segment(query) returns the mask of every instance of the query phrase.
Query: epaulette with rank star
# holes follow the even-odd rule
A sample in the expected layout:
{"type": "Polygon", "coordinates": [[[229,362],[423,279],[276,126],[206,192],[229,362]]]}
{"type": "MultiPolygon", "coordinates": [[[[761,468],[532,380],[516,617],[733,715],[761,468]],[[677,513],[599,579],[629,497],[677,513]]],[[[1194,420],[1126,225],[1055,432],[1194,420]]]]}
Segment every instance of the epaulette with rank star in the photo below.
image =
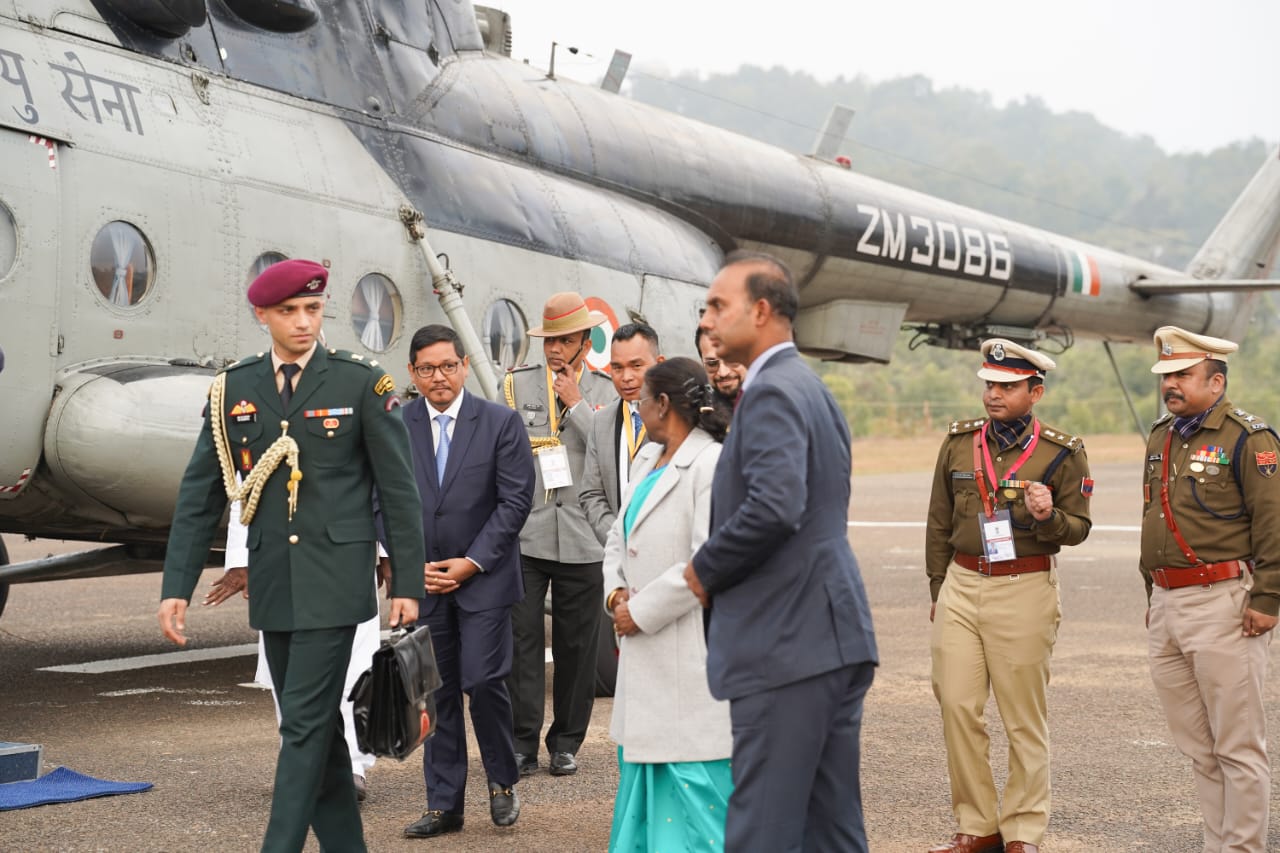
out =
{"type": "Polygon", "coordinates": [[[221,372],[229,371],[251,365],[261,362],[265,355],[265,352],[260,352],[255,355],[245,357],[224,367],[221,372]]]}
{"type": "Polygon", "coordinates": [[[1041,436],[1052,442],[1069,449],[1074,452],[1084,448],[1083,440],[1080,437],[1064,433],[1042,424],[1041,427],[1041,436]]]}
{"type": "Polygon", "coordinates": [[[1267,423],[1260,418],[1237,408],[1228,413],[1230,417],[1250,432],[1267,430],[1270,429],[1267,423]]]}
{"type": "Polygon", "coordinates": [[[345,362],[357,364],[373,370],[378,370],[377,361],[368,361],[360,354],[344,350],[333,348],[329,348],[327,351],[330,356],[341,360],[345,362]]]}
{"type": "Polygon", "coordinates": [[[986,418],[979,418],[979,419],[956,421],[951,422],[948,429],[948,434],[962,434],[972,432],[981,428],[986,422],[986,418]]]}
{"type": "Polygon", "coordinates": [[[1166,413],[1152,422],[1151,427],[1153,429],[1170,420],[1173,416],[1171,413],[1167,412],[1166,413]]]}

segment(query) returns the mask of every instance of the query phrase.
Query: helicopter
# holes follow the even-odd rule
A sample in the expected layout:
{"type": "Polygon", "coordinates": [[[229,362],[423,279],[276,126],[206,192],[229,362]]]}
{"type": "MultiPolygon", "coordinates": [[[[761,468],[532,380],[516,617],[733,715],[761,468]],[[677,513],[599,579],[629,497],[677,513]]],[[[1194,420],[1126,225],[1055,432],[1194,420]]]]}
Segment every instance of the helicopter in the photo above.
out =
{"type": "Polygon", "coordinates": [[[0,531],[96,544],[84,551],[0,567],[0,613],[11,584],[158,570],[177,490],[214,372],[268,341],[243,294],[259,271],[287,257],[316,257],[330,269],[327,341],[371,360],[396,358],[408,334],[425,323],[450,322],[472,357],[474,391],[495,398],[501,373],[525,361],[530,319],[553,291],[577,290],[609,318],[587,355],[592,368],[606,367],[610,329],[635,319],[659,328],[673,352],[690,351],[708,283],[733,248],[770,252],[794,269],[802,297],[795,335],[803,353],[827,360],[886,363],[901,328],[936,346],[975,348],[982,338],[1137,341],[1166,323],[1222,337],[1238,337],[1274,263],[1280,231],[1280,152],[1272,152],[1184,272],[990,215],[856,173],[821,142],[810,155],[791,153],[622,97],[616,77],[597,88],[511,59],[511,20],[502,10],[453,0],[0,0],[0,345],[8,358],[0,379],[0,531]]]}

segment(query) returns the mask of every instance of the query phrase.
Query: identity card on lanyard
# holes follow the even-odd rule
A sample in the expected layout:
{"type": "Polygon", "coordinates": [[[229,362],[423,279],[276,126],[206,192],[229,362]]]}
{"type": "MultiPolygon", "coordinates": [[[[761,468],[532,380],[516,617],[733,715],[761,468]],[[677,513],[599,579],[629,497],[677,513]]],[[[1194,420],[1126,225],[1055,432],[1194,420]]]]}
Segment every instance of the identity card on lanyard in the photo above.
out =
{"type": "Polygon", "coordinates": [[[572,486],[573,482],[568,459],[567,448],[563,445],[552,446],[540,448],[536,454],[542,477],[544,488],[549,491],[555,489],[572,486]]]}
{"type": "MultiPolygon", "coordinates": [[[[983,429],[974,434],[974,460],[975,474],[984,510],[978,519],[986,558],[991,562],[1008,561],[1016,558],[1011,515],[1008,509],[997,509],[994,502],[994,494],[997,487],[997,478],[990,452],[986,442],[987,427],[984,423],[983,429]]],[[[1004,476],[1011,479],[1036,449],[1040,431],[1040,423],[1035,419],[1032,438],[1021,455],[1004,476]]]]}

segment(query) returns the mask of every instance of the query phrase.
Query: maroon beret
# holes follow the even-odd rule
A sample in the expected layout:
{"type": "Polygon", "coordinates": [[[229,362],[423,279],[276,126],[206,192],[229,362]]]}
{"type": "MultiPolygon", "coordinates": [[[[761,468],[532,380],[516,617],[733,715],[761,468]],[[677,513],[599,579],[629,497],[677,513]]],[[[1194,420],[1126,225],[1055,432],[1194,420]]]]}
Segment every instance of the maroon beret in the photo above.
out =
{"type": "Polygon", "coordinates": [[[249,302],[256,307],[268,307],[298,296],[313,296],[323,294],[327,283],[328,271],[319,263],[302,259],[290,259],[272,265],[262,272],[249,286],[247,294],[249,302]]]}

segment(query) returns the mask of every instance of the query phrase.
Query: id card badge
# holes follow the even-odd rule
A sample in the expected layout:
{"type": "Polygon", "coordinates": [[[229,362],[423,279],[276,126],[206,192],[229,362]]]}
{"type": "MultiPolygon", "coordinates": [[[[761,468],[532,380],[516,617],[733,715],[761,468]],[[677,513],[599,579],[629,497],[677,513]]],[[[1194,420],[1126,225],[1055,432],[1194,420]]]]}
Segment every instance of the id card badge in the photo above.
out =
{"type": "Polygon", "coordinates": [[[573,482],[567,452],[567,448],[562,445],[541,448],[537,456],[544,487],[548,491],[555,489],[572,486],[573,482]]]}
{"type": "Polygon", "coordinates": [[[1016,558],[1010,512],[1007,508],[995,511],[993,516],[989,517],[983,513],[978,518],[986,558],[991,562],[1008,561],[1016,558]]]}

